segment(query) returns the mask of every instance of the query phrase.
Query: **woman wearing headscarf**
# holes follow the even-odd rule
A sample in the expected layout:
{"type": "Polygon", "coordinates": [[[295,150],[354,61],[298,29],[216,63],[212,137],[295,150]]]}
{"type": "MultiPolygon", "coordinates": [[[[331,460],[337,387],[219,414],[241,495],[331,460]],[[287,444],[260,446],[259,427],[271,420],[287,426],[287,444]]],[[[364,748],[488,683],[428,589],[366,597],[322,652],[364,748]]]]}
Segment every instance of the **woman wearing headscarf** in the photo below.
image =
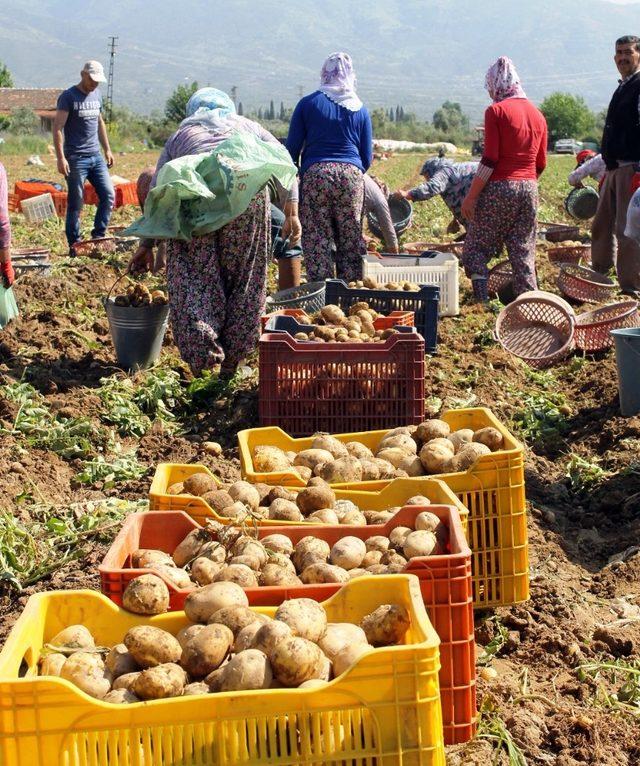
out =
{"type": "Polygon", "coordinates": [[[471,187],[462,204],[461,214],[470,221],[465,240],[462,258],[466,273],[472,281],[474,295],[477,301],[487,301],[488,261],[505,246],[512,267],[514,292],[517,296],[526,291],[538,289],[535,271],[535,246],[538,198],[537,179],[546,166],[547,126],[544,116],[527,98],[513,63],[506,57],[500,57],[487,72],[485,86],[494,103],[485,110],[485,149],[471,187]]]}
{"type": "MultiPolygon", "coordinates": [[[[245,211],[212,233],[192,237],[189,241],[170,239],[166,240],[167,262],[167,283],[174,339],[182,357],[196,374],[220,364],[220,378],[231,378],[244,357],[254,349],[259,335],[260,319],[265,304],[267,271],[270,248],[269,202],[266,186],[253,197],[245,211]]],[[[255,122],[236,114],[234,104],[227,94],[213,88],[202,88],[192,95],[186,107],[187,117],[167,142],[158,161],[150,187],[155,187],[158,173],[167,162],[189,155],[205,155],[218,147],[222,142],[238,133],[249,133],[263,141],[280,145],[277,139],[255,122]]],[[[297,183],[286,191],[276,179],[276,186],[284,200],[285,220],[283,230],[292,241],[300,238],[300,227],[297,215],[297,183]]],[[[136,271],[154,269],[153,240],[144,240],[132,259],[131,270],[136,271]]]]}
{"type": "Polygon", "coordinates": [[[322,68],[320,88],[301,99],[293,112],[286,145],[294,161],[299,167],[301,179],[301,194],[300,215],[303,230],[302,241],[307,276],[311,282],[333,277],[332,243],[336,243],[335,268],[337,277],[346,281],[360,279],[362,275],[362,256],[367,252],[361,231],[364,205],[364,174],[372,162],[372,132],[370,116],[356,92],[356,78],[350,56],[344,52],[329,55],[322,68]]]}
{"type": "Polygon", "coordinates": [[[478,168],[478,162],[456,163],[444,157],[429,158],[423,165],[419,174],[425,178],[423,183],[407,191],[401,190],[397,193],[402,197],[411,201],[424,201],[440,195],[457,222],[467,226],[468,223],[462,214],[462,203],[469,191],[478,168]]]}

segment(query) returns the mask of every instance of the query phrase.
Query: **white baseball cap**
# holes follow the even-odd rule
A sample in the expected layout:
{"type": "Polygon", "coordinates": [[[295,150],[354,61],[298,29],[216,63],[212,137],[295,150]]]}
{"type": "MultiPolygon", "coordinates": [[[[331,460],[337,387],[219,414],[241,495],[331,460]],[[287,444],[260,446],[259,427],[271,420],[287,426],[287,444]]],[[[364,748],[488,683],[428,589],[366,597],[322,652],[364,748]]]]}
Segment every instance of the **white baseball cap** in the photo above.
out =
{"type": "Polygon", "coordinates": [[[101,63],[95,60],[91,60],[86,62],[81,72],[83,72],[88,74],[94,82],[102,83],[106,82],[106,79],[103,67],[101,63]]]}

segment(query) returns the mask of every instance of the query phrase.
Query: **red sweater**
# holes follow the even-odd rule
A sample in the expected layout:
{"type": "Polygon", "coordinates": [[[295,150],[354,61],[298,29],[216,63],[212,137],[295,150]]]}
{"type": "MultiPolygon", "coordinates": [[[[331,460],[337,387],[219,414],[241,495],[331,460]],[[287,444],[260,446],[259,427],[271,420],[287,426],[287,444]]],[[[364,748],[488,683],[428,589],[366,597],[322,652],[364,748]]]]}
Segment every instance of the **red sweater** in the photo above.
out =
{"type": "Polygon", "coordinates": [[[521,98],[510,98],[493,104],[485,110],[485,148],[481,163],[494,169],[490,181],[509,180],[535,180],[542,172],[546,166],[547,126],[544,116],[529,100],[521,98]]]}

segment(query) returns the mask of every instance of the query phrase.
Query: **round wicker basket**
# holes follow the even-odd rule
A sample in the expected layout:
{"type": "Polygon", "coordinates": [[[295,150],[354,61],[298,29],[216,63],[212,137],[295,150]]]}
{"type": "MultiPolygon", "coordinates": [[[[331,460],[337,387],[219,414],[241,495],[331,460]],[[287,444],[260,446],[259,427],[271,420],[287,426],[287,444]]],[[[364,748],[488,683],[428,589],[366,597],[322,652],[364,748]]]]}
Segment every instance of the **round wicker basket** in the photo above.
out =
{"type": "Polygon", "coordinates": [[[613,338],[610,334],[610,330],[640,326],[638,311],[638,301],[628,300],[588,311],[576,316],[575,339],[576,347],[587,352],[595,352],[605,350],[613,345],[613,338]]]}
{"type": "Polygon", "coordinates": [[[579,302],[599,302],[609,300],[615,295],[617,287],[611,279],[589,268],[575,264],[566,263],[561,265],[556,284],[563,294],[579,302]]]}

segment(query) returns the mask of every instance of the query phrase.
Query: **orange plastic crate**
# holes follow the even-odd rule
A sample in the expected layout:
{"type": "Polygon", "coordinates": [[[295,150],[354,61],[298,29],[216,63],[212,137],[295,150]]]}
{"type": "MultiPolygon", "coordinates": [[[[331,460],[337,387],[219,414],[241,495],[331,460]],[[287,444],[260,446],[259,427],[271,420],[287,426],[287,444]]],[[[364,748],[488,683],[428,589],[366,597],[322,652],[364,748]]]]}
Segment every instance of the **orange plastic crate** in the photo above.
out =
{"type": "MultiPolygon", "coordinates": [[[[439,674],[445,745],[468,741],[474,735],[476,712],[475,653],[471,569],[471,552],[465,538],[458,511],[451,506],[431,505],[426,507],[404,506],[387,524],[379,526],[300,526],[265,527],[258,530],[259,539],[271,534],[282,534],[295,542],[309,535],[325,540],[331,545],[344,536],[351,535],[364,540],[375,535],[387,535],[397,526],[413,526],[418,513],[425,510],[436,513],[450,529],[450,553],[412,560],[404,572],[418,576],[422,595],[431,621],[441,640],[441,666],[439,674]]],[[[131,579],[154,570],[130,568],[131,554],[139,548],[157,549],[171,554],[188,533],[200,526],[184,512],[150,512],[129,515],[99,568],[102,592],[120,606],[125,586],[131,579]]],[[[323,602],[341,588],[341,584],[314,584],[288,588],[270,586],[245,589],[251,606],[277,606],[287,599],[305,597],[323,602]]],[[[177,612],[183,609],[185,599],[192,589],[179,589],[159,573],[166,583],[170,594],[170,609],[177,612]]]]}

